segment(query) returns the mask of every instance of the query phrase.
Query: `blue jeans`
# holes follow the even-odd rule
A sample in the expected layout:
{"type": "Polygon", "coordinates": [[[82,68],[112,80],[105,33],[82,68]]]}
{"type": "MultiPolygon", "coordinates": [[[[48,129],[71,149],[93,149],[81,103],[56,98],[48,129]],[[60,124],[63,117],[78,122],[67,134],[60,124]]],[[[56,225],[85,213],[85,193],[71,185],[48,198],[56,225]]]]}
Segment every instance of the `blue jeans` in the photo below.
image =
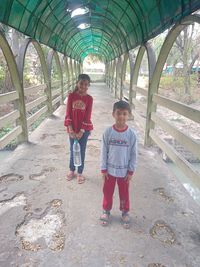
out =
{"type": "MultiPolygon", "coordinates": [[[[85,154],[87,141],[88,139],[88,135],[89,137],[90,133],[89,131],[85,131],[83,134],[83,135],[79,141],[80,146],[81,150],[81,155],[82,165],[78,167],[78,174],[82,174],[84,167],[85,154]]],[[[70,140],[70,162],[69,167],[71,171],[75,171],[75,168],[73,160],[73,146],[74,140],[73,138],[69,138],[70,140]]]]}

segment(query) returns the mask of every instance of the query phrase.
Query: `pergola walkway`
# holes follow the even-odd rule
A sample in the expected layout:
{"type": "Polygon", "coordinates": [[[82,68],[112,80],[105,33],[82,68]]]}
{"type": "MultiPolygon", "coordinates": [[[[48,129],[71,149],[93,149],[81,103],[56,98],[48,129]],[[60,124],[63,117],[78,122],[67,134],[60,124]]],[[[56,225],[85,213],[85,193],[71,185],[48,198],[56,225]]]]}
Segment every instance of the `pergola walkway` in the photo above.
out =
{"type": "MultiPolygon", "coordinates": [[[[131,186],[132,225],[130,230],[123,229],[120,223],[119,203],[116,189],[112,221],[110,227],[104,228],[99,224],[98,219],[101,213],[102,189],[102,183],[99,171],[99,163],[101,136],[104,128],[113,124],[112,113],[112,105],[115,101],[104,84],[91,85],[90,92],[94,99],[93,119],[94,125],[94,130],[88,142],[85,174],[87,179],[85,184],[80,185],[74,180],[70,182],[65,181],[69,158],[69,146],[63,123],[65,111],[65,106],[60,107],[52,118],[44,121],[40,127],[34,131],[30,138],[31,143],[27,145],[20,145],[0,167],[0,257],[0,267],[14,266],[55,267],[59,266],[68,267],[89,267],[116,266],[136,267],[155,266],[178,267],[195,267],[200,266],[200,208],[171,173],[156,153],[152,150],[144,148],[140,141],[139,150],[138,169],[131,186]],[[163,265],[152,265],[159,263],[163,265]]],[[[134,126],[134,121],[129,121],[130,125],[134,126]]]]}

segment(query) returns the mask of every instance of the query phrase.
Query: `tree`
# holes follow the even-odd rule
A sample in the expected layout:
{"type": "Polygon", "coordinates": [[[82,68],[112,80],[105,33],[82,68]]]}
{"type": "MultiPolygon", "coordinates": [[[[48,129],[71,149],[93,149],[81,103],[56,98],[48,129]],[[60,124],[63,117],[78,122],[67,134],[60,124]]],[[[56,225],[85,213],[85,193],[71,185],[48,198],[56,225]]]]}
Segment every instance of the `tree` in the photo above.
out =
{"type": "MultiPolygon", "coordinates": [[[[15,58],[18,56],[20,44],[25,38],[25,36],[14,29],[13,29],[6,25],[0,23],[0,31],[3,33],[7,40],[10,46],[12,51],[15,58]]],[[[3,53],[1,53],[0,56],[0,61],[2,72],[5,74],[1,75],[1,77],[2,82],[1,83],[3,88],[1,90],[2,93],[4,93],[12,91],[13,87],[11,79],[9,70],[4,57],[3,53]]]]}
{"type": "Polygon", "coordinates": [[[175,44],[177,49],[178,49],[180,56],[180,60],[183,64],[183,68],[184,88],[184,93],[189,95],[191,94],[190,85],[190,78],[191,70],[195,62],[199,56],[199,48],[200,50],[199,41],[200,37],[199,28],[194,26],[196,24],[192,24],[184,29],[177,38],[175,44]]]}

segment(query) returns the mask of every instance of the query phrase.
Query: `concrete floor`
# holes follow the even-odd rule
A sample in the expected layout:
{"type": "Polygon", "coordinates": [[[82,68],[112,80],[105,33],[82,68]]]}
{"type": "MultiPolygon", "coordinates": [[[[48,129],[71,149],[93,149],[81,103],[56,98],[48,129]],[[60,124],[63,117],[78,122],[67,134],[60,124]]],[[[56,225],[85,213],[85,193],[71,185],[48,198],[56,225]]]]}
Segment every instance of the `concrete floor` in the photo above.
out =
{"type": "MultiPolygon", "coordinates": [[[[116,188],[111,224],[107,228],[103,228],[98,221],[101,213],[102,191],[102,183],[99,171],[99,163],[101,136],[106,127],[112,125],[113,121],[111,114],[114,99],[104,84],[96,84],[91,86],[90,93],[94,98],[93,118],[94,130],[88,142],[87,150],[85,174],[87,178],[85,184],[79,185],[75,179],[69,182],[66,181],[66,173],[68,169],[69,153],[68,139],[63,125],[65,106],[61,106],[55,113],[54,117],[46,120],[30,137],[31,143],[19,146],[8,158],[0,162],[0,267],[14,266],[33,267],[115,267],[119,266],[134,267],[200,267],[200,208],[168,169],[155,150],[144,148],[140,138],[138,168],[131,185],[131,210],[132,224],[129,230],[123,229],[120,220],[118,193],[116,188]]],[[[131,126],[136,127],[133,120],[128,122],[131,126]]],[[[140,137],[141,130],[135,129],[140,137]]]]}

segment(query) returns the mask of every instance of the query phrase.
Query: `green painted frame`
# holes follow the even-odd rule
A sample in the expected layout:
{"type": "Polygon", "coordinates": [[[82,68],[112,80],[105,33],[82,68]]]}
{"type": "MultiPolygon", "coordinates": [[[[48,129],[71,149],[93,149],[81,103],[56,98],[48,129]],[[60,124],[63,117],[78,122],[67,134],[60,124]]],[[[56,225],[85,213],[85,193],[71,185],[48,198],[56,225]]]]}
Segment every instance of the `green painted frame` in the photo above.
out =
{"type": "Polygon", "coordinates": [[[1,48],[8,66],[8,67],[13,85],[18,93],[19,97],[18,101],[16,101],[16,105],[19,110],[20,116],[20,117],[17,121],[17,125],[20,125],[22,128],[22,132],[18,137],[18,141],[19,143],[28,141],[28,131],[26,117],[26,111],[24,97],[24,93],[23,86],[21,82],[20,76],[17,65],[15,59],[15,58],[8,42],[3,33],[0,30],[0,48],[1,48]]]}

